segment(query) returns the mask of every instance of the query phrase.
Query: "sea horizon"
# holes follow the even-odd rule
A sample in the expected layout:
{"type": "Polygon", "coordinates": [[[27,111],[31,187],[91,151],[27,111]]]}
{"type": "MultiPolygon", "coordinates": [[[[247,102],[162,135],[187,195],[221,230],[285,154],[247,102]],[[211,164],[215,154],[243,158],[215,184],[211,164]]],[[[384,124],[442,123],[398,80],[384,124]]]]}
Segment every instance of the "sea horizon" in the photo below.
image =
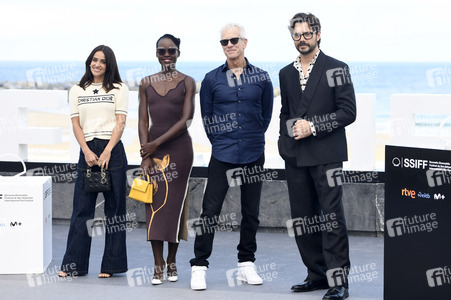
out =
{"type": "MultiPolygon", "coordinates": [[[[376,122],[386,124],[390,115],[390,95],[395,94],[451,94],[451,62],[348,62],[352,79],[356,93],[368,93],[376,95],[376,122]]],[[[18,61],[0,61],[0,88],[44,88],[49,85],[53,88],[68,89],[73,84],[78,82],[84,73],[84,61],[18,61]]],[[[160,71],[160,64],[154,60],[147,61],[117,61],[122,80],[132,90],[136,90],[141,79],[146,76],[160,71]]],[[[194,78],[196,82],[200,83],[207,72],[221,65],[226,61],[187,61],[179,60],[176,65],[178,70],[194,78]]],[[[292,61],[249,61],[251,63],[268,72],[274,87],[279,88],[278,74],[281,69],[292,61]]]]}

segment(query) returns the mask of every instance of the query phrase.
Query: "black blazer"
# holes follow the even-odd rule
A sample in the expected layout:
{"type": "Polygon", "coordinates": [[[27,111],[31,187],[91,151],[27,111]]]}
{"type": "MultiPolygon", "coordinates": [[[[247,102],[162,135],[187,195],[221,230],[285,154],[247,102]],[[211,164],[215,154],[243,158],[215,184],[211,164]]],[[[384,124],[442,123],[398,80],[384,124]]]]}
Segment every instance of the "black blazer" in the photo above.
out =
{"type": "Polygon", "coordinates": [[[321,51],[310,74],[304,93],[300,87],[299,72],[292,63],[281,69],[279,75],[282,106],[280,116],[280,127],[278,145],[279,153],[284,160],[291,165],[301,167],[340,162],[347,160],[347,145],[345,131],[345,127],[356,120],[356,103],[353,85],[350,78],[349,67],[344,63],[326,55],[321,51]],[[293,139],[291,127],[297,119],[306,119],[314,123],[317,135],[298,140],[293,139]]]}

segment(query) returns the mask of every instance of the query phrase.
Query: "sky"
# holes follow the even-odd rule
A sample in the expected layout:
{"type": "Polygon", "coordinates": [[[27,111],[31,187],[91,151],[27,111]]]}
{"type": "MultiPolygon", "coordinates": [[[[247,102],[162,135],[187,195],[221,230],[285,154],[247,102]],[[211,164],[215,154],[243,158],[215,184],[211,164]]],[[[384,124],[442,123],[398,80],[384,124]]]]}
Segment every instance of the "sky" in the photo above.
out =
{"type": "Polygon", "coordinates": [[[112,48],[118,60],[127,61],[155,61],[155,42],[162,34],[169,33],[181,38],[181,61],[224,61],[224,56],[219,41],[219,32],[222,26],[232,22],[242,24],[246,30],[248,41],[245,55],[253,61],[292,61],[297,55],[287,28],[290,18],[297,12],[311,12],[319,18],[322,24],[322,36],[321,49],[327,54],[347,62],[451,62],[451,40],[449,36],[451,29],[451,2],[442,0],[415,1],[401,0],[358,1],[354,0],[329,1],[248,0],[232,0],[220,1],[210,0],[172,1],[104,0],[41,0],[37,1],[1,0],[0,5],[0,61],[84,61],[94,47],[104,43],[112,48]]]}

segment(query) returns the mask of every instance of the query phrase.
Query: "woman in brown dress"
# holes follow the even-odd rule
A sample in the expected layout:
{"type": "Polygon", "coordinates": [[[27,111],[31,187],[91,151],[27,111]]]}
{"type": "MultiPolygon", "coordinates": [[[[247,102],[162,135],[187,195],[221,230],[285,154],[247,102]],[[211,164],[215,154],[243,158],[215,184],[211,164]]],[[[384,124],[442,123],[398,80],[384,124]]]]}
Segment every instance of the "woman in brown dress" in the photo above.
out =
{"type": "Polygon", "coordinates": [[[192,167],[193,159],[192,142],[187,130],[193,118],[194,110],[195,81],[190,77],[176,70],[176,61],[180,54],[180,40],[169,34],[165,34],[156,42],[157,50],[156,55],[161,65],[161,71],[142,79],[139,90],[140,103],[139,108],[139,135],[141,146],[142,172],[156,182],[157,188],[152,204],[146,204],[147,238],[151,243],[155,262],[154,275],[151,284],[162,284],[165,277],[163,272],[167,266],[168,281],[177,281],[176,254],[180,239],[187,239],[186,221],[184,217],[188,208],[187,200],[188,182],[192,167]],[[163,256],[163,245],[164,241],[168,242],[168,255],[166,261],[163,256]],[[149,115],[151,120],[151,126],[149,129],[149,115]]]}

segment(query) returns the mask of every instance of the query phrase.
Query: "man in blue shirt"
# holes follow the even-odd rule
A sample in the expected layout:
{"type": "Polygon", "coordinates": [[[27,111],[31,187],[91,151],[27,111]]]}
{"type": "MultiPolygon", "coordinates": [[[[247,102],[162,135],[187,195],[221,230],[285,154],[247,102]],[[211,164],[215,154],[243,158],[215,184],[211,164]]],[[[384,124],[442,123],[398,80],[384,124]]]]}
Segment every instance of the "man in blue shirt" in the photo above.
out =
{"type": "Polygon", "coordinates": [[[211,256],[215,228],[218,228],[218,219],[229,186],[241,186],[241,208],[242,216],[238,254],[237,279],[252,284],[262,284],[262,280],[258,275],[254,266],[256,246],[256,234],[259,223],[258,219],[262,182],[256,174],[263,174],[265,134],[270,122],[273,106],[273,87],[268,73],[250,64],[243,54],[247,44],[244,29],[238,24],[229,24],[222,29],[220,42],[227,59],[225,64],[209,72],[203,80],[200,95],[201,111],[205,129],[212,146],[212,154],[208,169],[208,180],[203,200],[202,211],[199,221],[194,247],[195,257],[190,262],[192,267],[191,286],[193,290],[206,290],[206,270],[209,264],[207,259],[211,256]]]}

